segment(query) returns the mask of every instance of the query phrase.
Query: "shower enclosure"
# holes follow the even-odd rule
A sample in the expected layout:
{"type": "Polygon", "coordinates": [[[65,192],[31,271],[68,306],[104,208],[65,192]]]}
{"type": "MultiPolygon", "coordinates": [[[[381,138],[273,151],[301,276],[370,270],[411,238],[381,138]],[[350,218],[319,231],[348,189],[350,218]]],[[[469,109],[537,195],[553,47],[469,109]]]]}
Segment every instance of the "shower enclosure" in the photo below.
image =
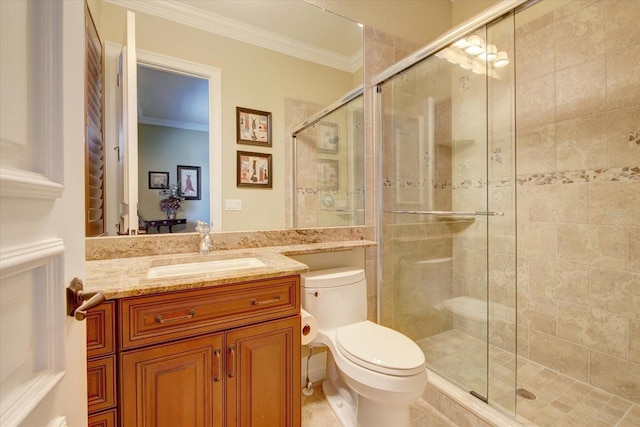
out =
{"type": "Polygon", "coordinates": [[[543,2],[512,2],[512,11],[501,5],[450,33],[375,78],[380,172],[380,259],[379,298],[380,322],[409,336],[422,347],[431,376],[443,379],[506,415],[528,424],[549,425],[598,422],[613,425],[623,420],[632,424],[640,419],[640,215],[640,91],[638,62],[622,59],[640,57],[640,31],[632,23],[640,17],[640,2],[606,0],[543,2]]]}
{"type": "Polygon", "coordinates": [[[294,228],[351,226],[364,225],[364,159],[363,90],[361,86],[293,128],[292,134],[294,153],[294,210],[293,221],[294,228]]]}

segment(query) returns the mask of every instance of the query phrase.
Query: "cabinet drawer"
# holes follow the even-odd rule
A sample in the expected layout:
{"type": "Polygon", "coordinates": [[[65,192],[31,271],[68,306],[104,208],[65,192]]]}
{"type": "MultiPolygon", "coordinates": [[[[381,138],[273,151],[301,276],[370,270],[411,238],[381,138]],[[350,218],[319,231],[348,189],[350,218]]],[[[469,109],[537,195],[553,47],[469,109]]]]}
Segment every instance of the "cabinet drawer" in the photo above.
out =
{"type": "Polygon", "coordinates": [[[88,418],[88,427],[116,427],[117,411],[114,409],[100,413],[91,415],[88,418]]]}
{"type": "Polygon", "coordinates": [[[87,311],[86,324],[87,356],[92,357],[104,356],[115,352],[115,301],[109,301],[87,311]]]}
{"type": "Polygon", "coordinates": [[[299,296],[299,275],[281,278],[210,287],[210,288],[153,295],[142,297],[124,299],[120,301],[121,348],[125,349],[213,332],[229,328],[298,314],[300,305],[299,296]]]}
{"type": "Polygon", "coordinates": [[[87,391],[88,409],[89,413],[96,412],[116,406],[116,391],[115,386],[116,382],[115,363],[115,355],[110,356],[94,360],[87,361],[87,391]]]}

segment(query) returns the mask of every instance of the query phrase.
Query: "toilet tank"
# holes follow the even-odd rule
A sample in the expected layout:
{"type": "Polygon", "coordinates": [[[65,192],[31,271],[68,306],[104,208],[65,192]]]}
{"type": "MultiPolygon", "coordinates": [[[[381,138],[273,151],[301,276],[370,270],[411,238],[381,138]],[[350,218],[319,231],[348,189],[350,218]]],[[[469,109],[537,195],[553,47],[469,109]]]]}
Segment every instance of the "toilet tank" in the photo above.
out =
{"type": "Polygon", "coordinates": [[[312,271],[301,275],[302,293],[302,302],[303,308],[315,317],[319,329],[331,329],[366,320],[367,316],[367,290],[364,270],[356,267],[342,267],[329,269],[312,271]]]}

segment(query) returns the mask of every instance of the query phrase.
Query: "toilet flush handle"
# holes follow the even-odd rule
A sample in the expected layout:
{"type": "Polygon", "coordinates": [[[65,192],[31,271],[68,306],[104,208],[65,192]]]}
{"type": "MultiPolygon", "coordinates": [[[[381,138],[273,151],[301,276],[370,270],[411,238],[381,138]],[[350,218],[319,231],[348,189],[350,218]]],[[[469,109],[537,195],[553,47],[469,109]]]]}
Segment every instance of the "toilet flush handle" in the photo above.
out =
{"type": "Polygon", "coordinates": [[[309,295],[314,295],[312,296],[318,297],[319,295],[320,294],[316,291],[314,292],[308,292],[309,295]]]}

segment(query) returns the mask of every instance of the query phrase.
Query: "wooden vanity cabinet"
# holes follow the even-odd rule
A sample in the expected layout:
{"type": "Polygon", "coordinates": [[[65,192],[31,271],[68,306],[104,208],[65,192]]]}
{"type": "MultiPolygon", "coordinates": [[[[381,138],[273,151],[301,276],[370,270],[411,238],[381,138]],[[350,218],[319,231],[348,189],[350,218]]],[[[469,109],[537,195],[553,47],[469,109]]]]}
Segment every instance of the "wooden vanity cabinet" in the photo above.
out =
{"type": "Polygon", "coordinates": [[[122,356],[122,400],[123,426],[223,426],[224,408],[223,382],[221,380],[221,352],[223,341],[223,334],[219,334],[162,345],[157,345],[129,352],[122,356]]]}
{"type": "Polygon", "coordinates": [[[120,406],[122,426],[243,426],[262,427],[285,426],[297,427],[301,425],[300,402],[300,320],[299,275],[287,277],[130,298],[119,300],[119,322],[120,406]]]}
{"type": "Polygon", "coordinates": [[[107,301],[87,311],[86,324],[87,346],[87,388],[88,410],[89,414],[88,427],[116,427],[117,416],[116,365],[116,348],[115,329],[116,306],[115,301],[107,301]]]}

